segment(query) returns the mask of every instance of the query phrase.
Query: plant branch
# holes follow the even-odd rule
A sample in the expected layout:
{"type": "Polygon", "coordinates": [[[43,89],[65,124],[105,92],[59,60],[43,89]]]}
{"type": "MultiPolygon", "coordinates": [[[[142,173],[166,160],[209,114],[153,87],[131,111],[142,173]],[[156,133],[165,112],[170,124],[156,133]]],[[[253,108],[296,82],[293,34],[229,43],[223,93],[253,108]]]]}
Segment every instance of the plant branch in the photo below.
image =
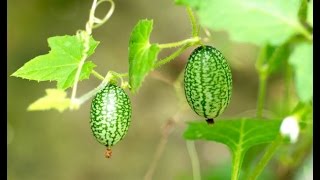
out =
{"type": "Polygon", "coordinates": [[[261,48],[261,49],[255,65],[258,73],[259,79],[259,86],[258,95],[257,106],[257,110],[256,114],[257,118],[261,118],[264,106],[264,102],[266,93],[266,86],[268,74],[268,69],[269,69],[267,64],[265,64],[266,54],[267,48],[267,44],[261,48]]]}
{"type": "Polygon", "coordinates": [[[175,116],[167,120],[164,127],[163,126],[162,136],[160,141],[156,149],[156,151],[154,157],[150,166],[144,177],[144,180],[152,180],[153,175],[156,168],[157,164],[160,159],[162,155],[168,140],[168,138],[172,131],[174,127],[175,123],[175,119],[174,119],[177,114],[175,116]]]}
{"type": "Polygon", "coordinates": [[[257,115],[256,113],[257,118],[262,118],[262,114],[264,106],[266,93],[267,76],[263,74],[259,74],[259,90],[258,94],[257,109],[257,115]]]}

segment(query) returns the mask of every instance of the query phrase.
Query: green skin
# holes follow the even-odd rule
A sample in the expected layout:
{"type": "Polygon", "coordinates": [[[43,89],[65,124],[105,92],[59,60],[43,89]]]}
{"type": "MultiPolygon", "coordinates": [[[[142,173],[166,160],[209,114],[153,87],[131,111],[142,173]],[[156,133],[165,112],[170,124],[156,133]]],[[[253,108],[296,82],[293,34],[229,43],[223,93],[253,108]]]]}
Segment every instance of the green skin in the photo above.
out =
{"type": "Polygon", "coordinates": [[[131,119],[131,103],[129,98],[123,89],[113,84],[108,84],[105,88],[98,92],[92,101],[90,115],[90,124],[92,132],[98,142],[108,147],[110,147],[114,145],[122,139],[126,134],[130,125],[131,119]]]}
{"type": "Polygon", "coordinates": [[[184,80],[184,86],[186,98],[190,106],[198,115],[206,118],[209,124],[211,121],[213,124],[213,119],[223,113],[225,109],[229,103],[231,98],[232,86],[232,76],[230,68],[226,60],[223,56],[222,53],[213,47],[209,46],[200,46],[192,52],[189,58],[185,69],[184,80]]]}

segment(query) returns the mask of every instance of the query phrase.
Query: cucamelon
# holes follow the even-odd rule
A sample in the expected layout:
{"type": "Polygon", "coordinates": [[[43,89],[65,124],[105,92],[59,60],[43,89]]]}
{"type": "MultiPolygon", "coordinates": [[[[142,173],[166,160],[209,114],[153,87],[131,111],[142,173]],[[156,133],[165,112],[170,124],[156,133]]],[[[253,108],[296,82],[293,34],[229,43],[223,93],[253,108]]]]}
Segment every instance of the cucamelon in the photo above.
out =
{"type": "Polygon", "coordinates": [[[197,47],[191,54],[189,58],[185,69],[184,78],[184,85],[185,95],[188,103],[195,113],[205,118],[209,124],[215,123],[213,119],[223,113],[230,101],[232,89],[232,77],[231,70],[225,58],[220,51],[215,48],[211,46],[206,45],[197,47]]]}
{"type": "Polygon", "coordinates": [[[90,124],[92,132],[97,141],[107,147],[106,156],[108,159],[111,155],[111,147],[120,141],[126,134],[130,125],[131,119],[131,103],[129,98],[123,89],[114,84],[109,84],[96,94],[92,101],[90,115],[90,124]]]}

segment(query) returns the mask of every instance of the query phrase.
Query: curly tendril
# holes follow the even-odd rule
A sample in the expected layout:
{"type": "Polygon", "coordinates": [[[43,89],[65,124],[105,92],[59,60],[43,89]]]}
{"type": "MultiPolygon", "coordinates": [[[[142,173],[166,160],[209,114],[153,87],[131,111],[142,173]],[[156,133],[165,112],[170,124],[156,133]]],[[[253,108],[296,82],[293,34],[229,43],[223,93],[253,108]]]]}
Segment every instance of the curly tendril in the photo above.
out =
{"type": "Polygon", "coordinates": [[[113,13],[115,8],[115,3],[111,0],[94,0],[91,8],[90,11],[89,19],[86,25],[85,31],[81,30],[77,32],[77,36],[82,42],[83,46],[82,57],[78,66],[77,72],[76,73],[73,87],[72,91],[70,109],[77,109],[79,106],[79,102],[76,98],[77,85],[79,80],[80,74],[84,63],[88,56],[89,46],[90,37],[92,33],[92,29],[96,28],[102,25],[110,19],[110,18],[113,13]],[[109,10],[103,19],[98,19],[100,18],[95,17],[95,13],[96,9],[99,5],[103,3],[104,2],[108,2],[112,5],[111,6],[109,10]]]}

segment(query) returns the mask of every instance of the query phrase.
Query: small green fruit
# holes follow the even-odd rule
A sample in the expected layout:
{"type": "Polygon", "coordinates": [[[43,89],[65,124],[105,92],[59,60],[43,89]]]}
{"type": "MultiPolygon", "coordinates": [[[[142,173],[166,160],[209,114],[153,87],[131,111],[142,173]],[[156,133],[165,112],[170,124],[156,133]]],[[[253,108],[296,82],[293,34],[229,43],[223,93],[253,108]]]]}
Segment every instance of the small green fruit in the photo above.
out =
{"type": "Polygon", "coordinates": [[[98,92],[92,101],[90,115],[90,123],[92,132],[98,142],[106,146],[110,151],[110,147],[114,145],[122,139],[126,134],[130,125],[131,120],[131,103],[129,98],[123,89],[113,84],[107,84],[105,88],[98,92]]]}
{"type": "Polygon", "coordinates": [[[192,52],[189,58],[185,69],[184,80],[184,86],[186,98],[188,103],[195,113],[201,116],[206,118],[209,124],[214,122],[213,119],[223,113],[225,109],[229,103],[231,98],[232,86],[232,76],[230,68],[226,60],[220,51],[215,48],[211,46],[200,46],[192,52]]]}

